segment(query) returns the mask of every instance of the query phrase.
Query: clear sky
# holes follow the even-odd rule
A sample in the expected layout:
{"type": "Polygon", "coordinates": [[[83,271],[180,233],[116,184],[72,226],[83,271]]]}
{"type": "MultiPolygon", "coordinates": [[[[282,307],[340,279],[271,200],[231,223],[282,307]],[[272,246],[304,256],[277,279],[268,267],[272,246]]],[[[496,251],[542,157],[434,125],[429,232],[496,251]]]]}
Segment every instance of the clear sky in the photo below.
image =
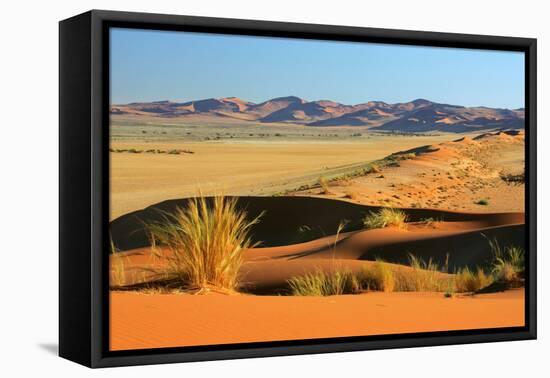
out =
{"type": "Polygon", "coordinates": [[[141,101],[171,100],[182,101],[233,96],[254,102],[261,102],[272,98],[293,95],[309,100],[329,99],[350,105],[375,100],[391,103],[411,101],[420,97],[437,102],[468,106],[483,106],[509,108],[524,108],[524,53],[475,50],[291,39],[266,37],[234,36],[180,32],[125,29],[111,29],[111,101],[117,104],[141,101]]]}

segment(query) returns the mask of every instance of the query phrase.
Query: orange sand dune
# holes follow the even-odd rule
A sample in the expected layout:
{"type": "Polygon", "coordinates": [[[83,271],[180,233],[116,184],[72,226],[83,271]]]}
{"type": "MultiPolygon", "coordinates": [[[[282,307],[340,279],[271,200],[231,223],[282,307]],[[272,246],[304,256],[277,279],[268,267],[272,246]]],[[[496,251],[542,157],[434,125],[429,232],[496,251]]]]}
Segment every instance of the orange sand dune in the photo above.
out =
{"type": "Polygon", "coordinates": [[[525,184],[518,182],[512,184],[501,179],[502,174],[519,174],[525,171],[525,136],[523,132],[511,130],[493,133],[487,133],[472,137],[466,136],[450,141],[400,151],[387,156],[395,159],[394,163],[385,165],[383,160],[379,161],[380,169],[375,173],[330,182],[330,194],[324,193],[318,188],[299,189],[291,194],[348,199],[354,203],[400,207],[433,208],[472,212],[524,212],[525,184]],[[478,202],[484,198],[484,205],[478,202]]]}
{"type": "MultiPolygon", "coordinates": [[[[327,235],[335,235],[341,221],[347,221],[346,231],[363,229],[363,217],[370,212],[379,210],[381,206],[372,206],[348,202],[340,199],[299,196],[255,197],[237,197],[237,207],[247,212],[251,220],[263,213],[259,223],[253,226],[251,234],[254,242],[261,242],[262,247],[269,247],[293,244],[303,240],[298,240],[300,227],[308,226],[312,231],[311,235],[305,235],[305,240],[312,240],[327,235]]],[[[110,225],[112,239],[116,247],[123,251],[149,246],[149,238],[144,228],[144,224],[162,220],[162,212],[173,212],[177,207],[186,208],[188,199],[182,199],[165,201],[135,212],[127,214],[112,221],[110,225]]],[[[481,213],[412,208],[402,208],[407,213],[410,222],[417,222],[427,219],[444,222],[436,224],[436,231],[442,227],[449,227],[453,230],[461,229],[468,230],[524,223],[524,212],[481,213]]]]}
{"type": "Polygon", "coordinates": [[[391,334],[524,326],[524,289],[517,289],[502,293],[444,298],[442,294],[424,293],[385,293],[375,292],[366,294],[323,297],[312,297],[225,295],[149,295],[127,292],[111,292],[110,350],[119,350],[240,343],[391,334]]]}
{"type": "MultiPolygon", "coordinates": [[[[395,228],[364,230],[359,223],[358,229],[335,235],[337,224],[334,219],[349,219],[353,222],[360,222],[360,217],[374,207],[357,205],[342,201],[316,198],[296,197],[240,197],[241,205],[253,214],[263,208],[269,209],[261,222],[252,229],[253,235],[277,238],[263,243],[276,246],[250,249],[244,252],[244,264],[242,268],[242,281],[248,291],[259,293],[280,293],[286,290],[290,278],[319,269],[327,269],[335,265],[356,272],[363,266],[378,258],[397,264],[408,264],[410,254],[440,265],[447,263],[450,271],[466,267],[488,266],[493,257],[488,240],[495,238],[503,245],[524,245],[525,230],[523,213],[476,214],[416,209],[404,209],[414,221],[427,216],[449,220],[426,223],[417,221],[409,224],[406,230],[395,228]],[[313,240],[300,243],[293,242],[297,229],[300,224],[309,224],[320,229],[333,231],[332,235],[321,237],[315,235],[313,240]],[[287,202],[290,206],[286,213],[277,211],[277,207],[284,209],[287,202]],[[323,212],[331,217],[322,216],[323,212]]],[[[161,268],[165,261],[152,256],[149,247],[145,246],[118,253],[111,257],[111,276],[115,278],[112,286],[129,286],[153,280],[157,277],[152,270],[161,268]]],[[[117,241],[124,237],[127,241],[143,232],[141,220],[155,213],[150,210],[140,213],[139,222],[130,216],[121,218],[114,222],[116,227],[112,227],[113,239],[117,241]]],[[[158,207],[165,209],[185,202],[181,201],[169,201],[158,207]]],[[[148,244],[144,234],[138,245],[148,244]]]]}

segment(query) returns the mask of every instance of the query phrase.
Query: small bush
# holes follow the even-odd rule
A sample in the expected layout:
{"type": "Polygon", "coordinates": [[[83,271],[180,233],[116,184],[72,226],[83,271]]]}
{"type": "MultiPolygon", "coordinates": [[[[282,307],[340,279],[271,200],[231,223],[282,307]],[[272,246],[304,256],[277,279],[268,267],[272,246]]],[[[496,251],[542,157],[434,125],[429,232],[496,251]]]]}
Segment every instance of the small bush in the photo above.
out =
{"type": "Polygon", "coordinates": [[[337,269],[331,272],[325,272],[319,269],[312,273],[306,274],[302,276],[291,278],[288,282],[292,295],[299,296],[324,296],[350,294],[356,293],[360,291],[360,286],[354,274],[347,270],[337,269]]]}
{"type": "Polygon", "coordinates": [[[383,208],[376,212],[370,212],[363,220],[364,226],[368,229],[382,228],[391,226],[401,228],[406,228],[406,223],[409,217],[402,211],[397,209],[389,208],[383,208]]]}
{"type": "Polygon", "coordinates": [[[481,199],[475,202],[474,203],[478,205],[487,206],[489,205],[489,201],[486,199],[481,199]]]}

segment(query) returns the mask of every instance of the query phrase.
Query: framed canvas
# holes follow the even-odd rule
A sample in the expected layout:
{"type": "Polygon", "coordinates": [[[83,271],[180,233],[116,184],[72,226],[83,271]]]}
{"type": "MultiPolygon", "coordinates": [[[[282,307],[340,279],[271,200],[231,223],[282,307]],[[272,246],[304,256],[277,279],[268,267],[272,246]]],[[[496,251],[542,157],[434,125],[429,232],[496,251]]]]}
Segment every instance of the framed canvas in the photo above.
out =
{"type": "Polygon", "coordinates": [[[103,11],[94,10],[60,22],[60,200],[59,355],[90,367],[99,367],[531,339],[536,338],[536,45],[535,39],[103,11]]]}

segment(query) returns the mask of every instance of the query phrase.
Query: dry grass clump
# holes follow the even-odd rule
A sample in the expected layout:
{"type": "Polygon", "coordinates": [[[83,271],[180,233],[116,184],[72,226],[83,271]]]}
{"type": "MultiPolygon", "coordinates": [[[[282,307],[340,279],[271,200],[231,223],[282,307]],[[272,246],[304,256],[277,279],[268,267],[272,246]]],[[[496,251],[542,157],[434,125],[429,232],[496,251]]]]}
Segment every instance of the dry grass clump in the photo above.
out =
{"type": "Polygon", "coordinates": [[[525,254],[522,248],[515,246],[501,247],[496,240],[489,240],[489,244],[494,256],[494,260],[492,266],[492,274],[495,280],[497,281],[509,283],[519,280],[525,269],[525,254]]]}
{"type": "Polygon", "coordinates": [[[394,272],[390,265],[381,260],[377,260],[373,266],[364,268],[359,275],[359,280],[363,289],[387,292],[393,292],[396,285],[396,281],[394,272]]]}
{"type": "Polygon", "coordinates": [[[390,208],[383,208],[376,212],[371,212],[363,219],[363,223],[366,229],[371,229],[388,227],[392,226],[404,229],[407,227],[406,223],[409,217],[402,211],[398,209],[390,208]]]}
{"type": "Polygon", "coordinates": [[[399,284],[398,287],[399,291],[432,291],[439,292],[447,290],[452,286],[452,276],[445,274],[430,258],[428,261],[424,261],[423,259],[412,254],[409,254],[409,264],[412,269],[400,270],[398,280],[399,284]]]}
{"type": "Polygon", "coordinates": [[[258,222],[261,215],[252,220],[248,220],[246,212],[236,209],[236,198],[228,199],[222,196],[213,197],[210,204],[205,197],[194,198],[190,200],[186,208],[177,208],[174,214],[165,213],[162,221],[148,225],[152,243],[152,250],[155,254],[157,243],[166,246],[170,252],[164,257],[167,261],[166,267],[161,273],[165,279],[179,282],[182,286],[200,291],[212,287],[223,290],[233,291],[238,287],[239,270],[242,264],[242,250],[255,246],[249,236],[251,227],[258,222]]]}
{"type": "Polygon", "coordinates": [[[111,266],[110,283],[110,287],[123,287],[126,283],[125,264],[124,257],[117,253],[110,255],[111,266]]]}
{"type": "Polygon", "coordinates": [[[110,271],[110,287],[121,287],[126,284],[125,265],[124,256],[120,255],[111,237],[110,242],[110,271]]]}
{"type": "Polygon", "coordinates": [[[410,253],[409,258],[410,269],[402,267],[393,266],[380,260],[376,261],[375,265],[363,269],[358,278],[363,288],[368,290],[389,291],[417,291],[444,292],[451,296],[456,292],[475,292],[489,285],[493,282],[492,276],[487,274],[481,269],[473,272],[465,268],[455,274],[450,274],[446,273],[436,264],[431,260],[425,261],[410,253]]]}
{"type": "Polygon", "coordinates": [[[330,272],[325,272],[319,269],[312,273],[304,274],[306,275],[291,278],[288,282],[291,291],[291,295],[300,296],[323,296],[338,295],[358,293],[361,289],[356,277],[351,271],[342,269],[335,269],[330,272]]]}
{"type": "Polygon", "coordinates": [[[493,283],[493,279],[491,275],[487,275],[481,268],[477,268],[476,272],[473,271],[466,267],[457,272],[454,277],[454,286],[456,292],[476,292],[488,286],[493,283]]]}

